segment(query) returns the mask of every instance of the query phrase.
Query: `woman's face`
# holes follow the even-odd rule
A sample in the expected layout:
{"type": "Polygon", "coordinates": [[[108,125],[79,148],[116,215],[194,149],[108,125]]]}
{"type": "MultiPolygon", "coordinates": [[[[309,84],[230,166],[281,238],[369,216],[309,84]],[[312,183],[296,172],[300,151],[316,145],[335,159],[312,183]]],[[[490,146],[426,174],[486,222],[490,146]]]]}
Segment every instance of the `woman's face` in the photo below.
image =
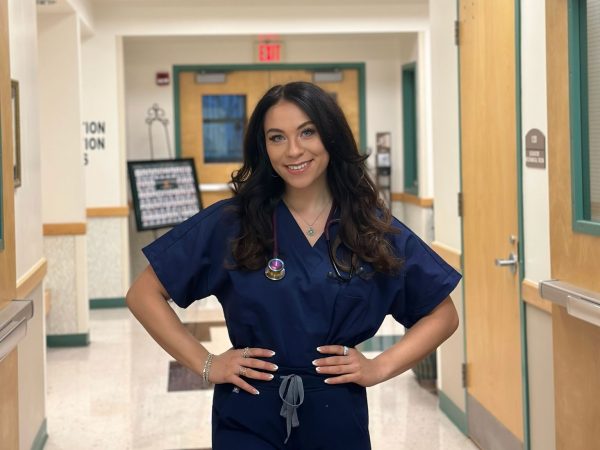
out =
{"type": "Polygon", "coordinates": [[[326,171],[329,161],[329,155],[323,144],[315,126],[307,115],[297,105],[283,99],[270,108],[265,115],[264,128],[267,152],[272,166],[276,172],[286,183],[286,188],[298,189],[315,188],[326,188],[326,171]]]}

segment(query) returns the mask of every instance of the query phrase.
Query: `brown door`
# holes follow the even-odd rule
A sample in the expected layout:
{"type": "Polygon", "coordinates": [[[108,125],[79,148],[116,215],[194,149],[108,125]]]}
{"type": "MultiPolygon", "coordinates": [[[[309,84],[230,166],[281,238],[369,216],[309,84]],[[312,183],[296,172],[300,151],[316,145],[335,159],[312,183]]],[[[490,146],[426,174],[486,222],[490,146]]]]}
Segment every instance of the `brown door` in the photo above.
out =
{"type": "MultiPolygon", "coordinates": [[[[0,0],[0,133],[1,137],[0,150],[0,171],[1,175],[0,192],[0,255],[0,309],[6,306],[10,301],[16,297],[16,271],[14,239],[14,208],[13,175],[11,94],[9,56],[7,0],[0,0]]],[[[18,416],[18,388],[17,353],[15,349],[0,362],[0,445],[2,449],[13,450],[18,448],[19,431],[18,416]]]]}
{"type": "Polygon", "coordinates": [[[515,38],[514,1],[460,0],[460,23],[461,152],[463,205],[463,237],[465,292],[465,318],[467,373],[467,411],[470,436],[483,448],[523,448],[522,372],[521,363],[519,273],[517,264],[501,266],[495,265],[496,259],[508,261],[518,258],[518,195],[517,182],[515,60],[515,38]]]}
{"type": "MultiPolygon", "coordinates": [[[[194,157],[200,184],[224,184],[230,181],[232,172],[239,168],[241,162],[214,163],[205,161],[203,126],[202,95],[230,94],[246,96],[246,117],[248,118],[258,101],[269,87],[297,80],[308,81],[312,80],[312,71],[304,70],[240,70],[227,72],[225,82],[219,83],[196,83],[196,72],[180,72],[179,77],[179,89],[181,153],[182,157],[194,157]]],[[[358,69],[343,69],[341,82],[316,83],[327,91],[335,95],[346,115],[358,143],[360,132],[360,119],[358,77],[358,69]]],[[[205,207],[231,194],[225,189],[220,191],[202,192],[202,200],[205,207]]]]}
{"type": "MultiPolygon", "coordinates": [[[[567,16],[568,1],[564,0],[546,0],[547,21],[548,127],[551,262],[551,274],[553,279],[566,282],[580,289],[600,293],[600,236],[573,231],[572,214],[571,135],[569,115],[570,103],[569,98],[567,16]]],[[[600,448],[600,328],[570,315],[563,306],[553,305],[552,317],[553,322],[554,372],[556,428],[556,448],[560,450],[584,450],[600,448]]],[[[590,123],[590,128],[599,126],[590,123]]]]}

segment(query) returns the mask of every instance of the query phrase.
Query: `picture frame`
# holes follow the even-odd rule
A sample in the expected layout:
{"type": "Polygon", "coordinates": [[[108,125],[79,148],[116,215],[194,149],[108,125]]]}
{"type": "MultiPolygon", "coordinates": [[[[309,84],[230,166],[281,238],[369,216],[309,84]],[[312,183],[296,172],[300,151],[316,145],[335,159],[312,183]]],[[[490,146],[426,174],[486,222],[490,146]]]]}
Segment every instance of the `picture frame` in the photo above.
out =
{"type": "Polygon", "coordinates": [[[202,206],[195,167],[194,158],[183,158],[181,159],[171,159],[128,161],[128,171],[132,195],[137,231],[145,231],[173,227],[193,216],[201,210],[202,206]]]}
{"type": "Polygon", "coordinates": [[[21,152],[20,129],[20,101],[19,82],[16,80],[11,80],[11,95],[12,117],[13,167],[14,188],[16,189],[21,186],[22,182],[21,169],[21,152]]]}

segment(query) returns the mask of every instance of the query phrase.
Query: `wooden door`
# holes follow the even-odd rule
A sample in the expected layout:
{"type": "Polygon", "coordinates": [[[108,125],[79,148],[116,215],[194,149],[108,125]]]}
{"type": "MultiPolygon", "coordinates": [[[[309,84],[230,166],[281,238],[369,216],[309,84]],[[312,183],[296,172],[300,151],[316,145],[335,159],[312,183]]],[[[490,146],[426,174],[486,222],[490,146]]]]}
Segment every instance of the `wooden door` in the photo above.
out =
{"type": "MultiPolygon", "coordinates": [[[[0,217],[2,223],[0,227],[0,309],[6,306],[10,301],[16,297],[16,273],[14,229],[14,204],[13,179],[11,92],[10,79],[7,0],[0,0],[0,134],[1,138],[0,149],[0,217]]],[[[18,412],[18,389],[17,350],[15,349],[0,362],[0,445],[1,449],[14,450],[18,448],[19,435],[18,412]]]]}
{"type": "MultiPolygon", "coordinates": [[[[572,222],[571,135],[569,113],[568,29],[567,22],[569,1],[565,0],[546,0],[546,13],[548,120],[548,148],[550,210],[551,278],[600,294],[600,236],[574,232],[572,222]]],[[[556,448],[560,450],[585,450],[598,448],[600,441],[600,401],[600,328],[573,317],[561,306],[553,305],[552,317],[553,323],[554,369],[556,429],[556,448]]]]}
{"type": "MultiPolygon", "coordinates": [[[[328,82],[316,82],[317,85],[335,96],[349,123],[355,139],[360,146],[360,108],[358,82],[358,70],[354,69],[340,69],[342,81],[328,82]]],[[[284,84],[293,81],[313,81],[313,70],[274,70],[269,72],[269,77],[270,87],[279,84],[284,84]]]]}
{"type": "MultiPolygon", "coordinates": [[[[180,128],[181,144],[181,157],[194,157],[200,184],[224,184],[230,181],[232,172],[238,169],[242,165],[238,162],[220,163],[211,163],[205,162],[203,138],[202,96],[207,95],[229,94],[246,96],[246,117],[249,117],[259,99],[269,87],[267,71],[239,71],[226,73],[226,83],[197,83],[195,79],[196,72],[182,72],[179,76],[179,96],[181,124],[180,128]]],[[[202,202],[205,207],[231,194],[225,189],[220,191],[202,193],[202,202]]]]}
{"type": "Polygon", "coordinates": [[[495,259],[510,260],[511,254],[518,258],[518,218],[516,101],[515,80],[515,14],[513,1],[460,0],[460,35],[461,155],[463,204],[463,233],[467,378],[467,411],[470,435],[483,449],[501,449],[523,448],[522,372],[520,330],[519,270],[517,266],[496,266],[495,259]]]}
{"type": "MultiPolygon", "coordinates": [[[[242,162],[217,163],[206,162],[203,145],[202,95],[234,94],[246,96],[246,115],[248,119],[256,104],[269,87],[293,81],[312,81],[313,72],[309,70],[294,70],[275,69],[271,70],[239,70],[226,73],[226,81],[222,83],[196,83],[196,72],[180,72],[179,77],[179,89],[181,153],[182,157],[194,157],[200,184],[224,184],[230,181],[232,172],[238,169],[242,162]]],[[[320,87],[335,95],[346,115],[356,140],[360,142],[360,110],[358,76],[358,70],[354,69],[341,69],[342,81],[317,83],[320,87]]],[[[201,193],[204,207],[230,195],[226,188],[221,190],[201,193]]]]}

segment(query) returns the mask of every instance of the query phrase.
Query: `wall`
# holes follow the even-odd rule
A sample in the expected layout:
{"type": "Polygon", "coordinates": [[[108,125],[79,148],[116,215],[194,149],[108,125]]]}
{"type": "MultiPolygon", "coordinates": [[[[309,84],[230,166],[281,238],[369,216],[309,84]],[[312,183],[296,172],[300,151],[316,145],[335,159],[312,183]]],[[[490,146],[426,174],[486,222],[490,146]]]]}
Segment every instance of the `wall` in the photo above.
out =
{"type": "MultiPolygon", "coordinates": [[[[462,250],[461,221],[457,212],[457,195],[460,190],[459,106],[458,53],[454,40],[454,21],[456,17],[456,3],[444,0],[431,0],[430,5],[431,36],[432,124],[433,188],[435,193],[434,204],[434,224],[435,242],[443,245],[459,256],[462,250]]],[[[443,344],[439,352],[440,370],[439,388],[454,404],[460,411],[465,412],[465,390],[462,386],[461,365],[465,361],[462,283],[452,294],[461,322],[458,329],[450,339],[443,344]]]]}
{"type": "MultiPolygon", "coordinates": [[[[552,319],[550,314],[531,305],[526,305],[529,386],[531,449],[536,450],[555,449],[554,390],[552,335],[552,319]]],[[[522,127],[522,143],[523,161],[525,160],[525,136],[528,130],[536,127],[547,137],[546,62],[546,47],[545,43],[546,27],[545,0],[521,1],[521,19],[522,127]]],[[[527,168],[523,162],[523,191],[525,279],[535,282],[550,279],[549,208],[548,177],[547,169],[527,168]]]]}
{"type": "Polygon", "coordinates": [[[122,40],[115,36],[94,30],[93,34],[83,39],[81,52],[82,68],[82,105],[84,166],[88,217],[87,247],[88,251],[88,297],[96,306],[101,301],[123,299],[129,285],[129,250],[125,155],[120,131],[123,127],[122,107],[122,40]]]}
{"type": "MultiPolygon", "coordinates": [[[[15,224],[16,270],[17,280],[22,279],[35,266],[43,260],[42,217],[41,213],[40,140],[38,108],[39,94],[37,68],[38,64],[37,45],[36,12],[35,3],[10,0],[8,5],[9,17],[11,78],[19,82],[20,98],[21,186],[15,189],[15,224]]],[[[26,298],[33,301],[34,317],[28,321],[26,337],[19,343],[18,371],[19,389],[19,440],[21,449],[29,449],[34,441],[45,420],[45,345],[44,308],[42,296],[42,283],[38,285],[26,298]]]]}
{"type": "Polygon", "coordinates": [[[72,12],[61,14],[42,14],[38,15],[39,55],[41,163],[42,197],[42,219],[45,227],[44,250],[48,263],[47,287],[52,293],[53,304],[47,322],[48,334],[86,337],[89,330],[89,317],[87,293],[86,221],[85,184],[82,162],[81,108],[80,25],[77,15],[72,12]]]}

